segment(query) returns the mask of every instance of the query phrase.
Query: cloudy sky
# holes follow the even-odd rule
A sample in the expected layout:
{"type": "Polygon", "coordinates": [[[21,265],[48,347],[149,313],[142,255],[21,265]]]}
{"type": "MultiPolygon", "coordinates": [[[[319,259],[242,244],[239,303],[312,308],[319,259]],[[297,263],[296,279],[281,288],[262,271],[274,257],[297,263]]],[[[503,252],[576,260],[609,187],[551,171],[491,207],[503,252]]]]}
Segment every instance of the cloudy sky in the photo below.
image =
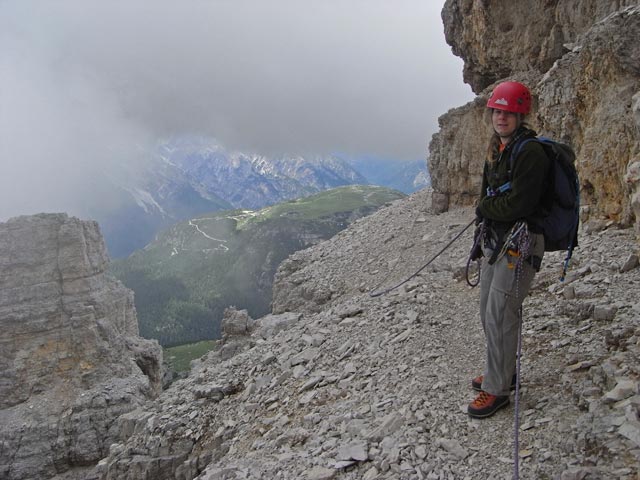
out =
{"type": "Polygon", "coordinates": [[[440,12],[444,0],[55,0],[0,0],[0,220],[17,214],[64,209],[82,195],[91,193],[98,168],[116,162],[137,163],[158,140],[175,134],[192,133],[216,136],[225,147],[261,153],[350,153],[402,159],[425,159],[429,139],[437,129],[437,116],[472,99],[470,88],[462,83],[462,63],[445,44],[440,12]]]}

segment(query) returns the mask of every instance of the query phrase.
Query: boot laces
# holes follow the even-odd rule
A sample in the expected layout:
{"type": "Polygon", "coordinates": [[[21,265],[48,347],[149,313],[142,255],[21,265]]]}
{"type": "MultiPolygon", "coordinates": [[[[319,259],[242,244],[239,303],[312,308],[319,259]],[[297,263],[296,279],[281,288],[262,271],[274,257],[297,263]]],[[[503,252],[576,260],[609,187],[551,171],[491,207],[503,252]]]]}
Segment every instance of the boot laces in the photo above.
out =
{"type": "Polygon", "coordinates": [[[495,398],[495,396],[484,391],[481,391],[477,397],[473,402],[473,406],[477,408],[481,408],[486,406],[492,402],[495,398]]]}

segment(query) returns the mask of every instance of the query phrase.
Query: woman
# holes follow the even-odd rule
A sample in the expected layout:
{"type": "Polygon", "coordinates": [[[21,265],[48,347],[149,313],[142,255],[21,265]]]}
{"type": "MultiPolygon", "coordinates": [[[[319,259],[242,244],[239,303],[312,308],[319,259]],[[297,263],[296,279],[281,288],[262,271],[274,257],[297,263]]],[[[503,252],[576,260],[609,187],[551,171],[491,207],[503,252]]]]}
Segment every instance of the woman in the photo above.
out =
{"type": "Polygon", "coordinates": [[[521,142],[537,135],[525,125],[523,117],[531,111],[531,94],[526,86],[517,82],[503,82],[495,88],[486,106],[490,109],[493,132],[484,166],[481,197],[476,212],[481,221],[483,263],[481,281],[480,314],[486,340],[486,366],[483,374],[472,380],[472,387],[480,393],[468,407],[469,416],[484,419],[509,404],[509,390],[515,388],[516,357],[521,321],[520,308],[542,259],[544,248],[544,239],[535,219],[544,216],[547,179],[551,164],[542,147],[535,141],[521,142]]]}

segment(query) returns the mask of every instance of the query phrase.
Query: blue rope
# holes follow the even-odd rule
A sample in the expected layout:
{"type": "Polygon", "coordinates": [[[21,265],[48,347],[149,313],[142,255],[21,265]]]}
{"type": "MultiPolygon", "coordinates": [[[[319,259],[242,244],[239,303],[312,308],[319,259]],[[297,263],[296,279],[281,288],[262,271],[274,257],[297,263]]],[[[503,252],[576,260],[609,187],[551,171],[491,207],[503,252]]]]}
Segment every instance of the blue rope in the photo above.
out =
{"type": "Polygon", "coordinates": [[[514,480],[519,480],[519,406],[520,384],[521,355],[522,339],[522,306],[519,309],[519,331],[518,340],[517,357],[516,380],[515,396],[514,429],[514,480]]]}
{"type": "MultiPolygon", "coordinates": [[[[522,341],[523,310],[521,304],[518,310],[518,339],[516,367],[516,380],[514,422],[514,480],[519,480],[519,416],[520,382],[521,361],[522,341]]],[[[531,244],[531,235],[524,221],[518,228],[514,227],[516,229],[512,238],[512,244],[519,255],[516,264],[516,298],[519,298],[519,290],[522,271],[526,259],[530,252],[531,244]]]]}

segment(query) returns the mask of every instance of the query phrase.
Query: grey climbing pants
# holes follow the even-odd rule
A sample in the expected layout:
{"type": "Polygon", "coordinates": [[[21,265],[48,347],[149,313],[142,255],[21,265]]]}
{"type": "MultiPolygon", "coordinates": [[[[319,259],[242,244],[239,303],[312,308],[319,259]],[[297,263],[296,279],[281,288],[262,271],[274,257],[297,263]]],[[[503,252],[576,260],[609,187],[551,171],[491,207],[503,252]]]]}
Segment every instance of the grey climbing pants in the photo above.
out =
{"type": "MultiPolygon", "coordinates": [[[[484,258],[482,266],[480,301],[480,317],[486,340],[486,361],[482,389],[488,393],[501,396],[509,394],[512,377],[515,371],[520,322],[519,309],[528,293],[536,271],[529,262],[521,262],[521,268],[516,268],[517,257],[506,254],[492,265],[487,262],[493,252],[486,244],[483,248],[484,258]]],[[[542,234],[531,234],[530,254],[542,258],[544,251],[544,239],[542,234]]]]}

